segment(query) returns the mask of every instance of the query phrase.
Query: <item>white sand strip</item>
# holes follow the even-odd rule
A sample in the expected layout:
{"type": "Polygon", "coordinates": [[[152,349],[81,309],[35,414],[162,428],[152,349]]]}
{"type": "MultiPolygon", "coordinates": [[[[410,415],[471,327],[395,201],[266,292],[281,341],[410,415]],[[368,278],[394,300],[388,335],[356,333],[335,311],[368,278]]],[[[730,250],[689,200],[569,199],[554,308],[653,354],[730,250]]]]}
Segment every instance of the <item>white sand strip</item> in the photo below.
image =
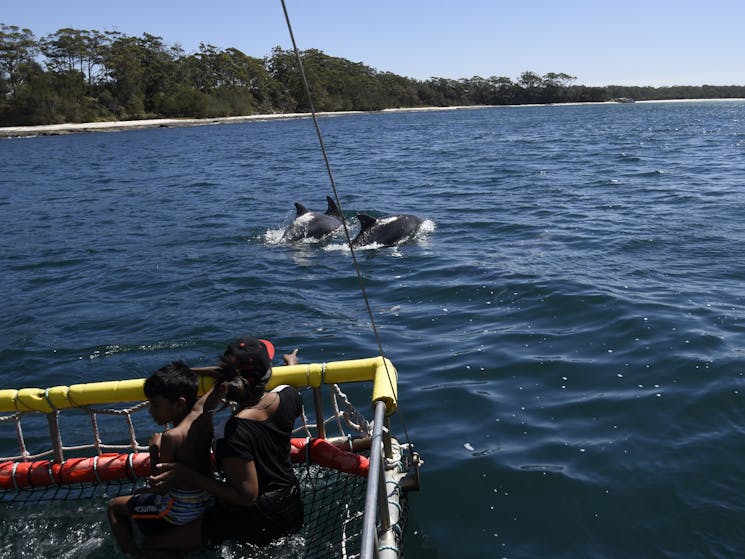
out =
{"type": "MultiPolygon", "coordinates": [[[[280,119],[311,118],[311,113],[285,113],[199,119],[193,118],[170,118],[123,121],[115,121],[28,126],[6,127],[0,127],[0,137],[23,137],[45,135],[62,135],[67,134],[100,131],[117,131],[133,129],[186,126],[194,126],[280,119]]],[[[517,107],[534,107],[542,105],[479,105],[469,106],[428,107],[384,109],[376,112],[399,112],[440,111],[470,109],[517,107]]],[[[745,99],[682,99],[678,100],[640,101],[638,103],[708,102],[745,101],[745,99]]],[[[356,114],[364,114],[364,111],[345,111],[343,112],[319,112],[316,116],[338,116],[356,114]]],[[[572,103],[548,104],[554,106],[568,106],[610,104],[618,104],[612,101],[597,103],[572,103]]]]}
{"type": "MultiPolygon", "coordinates": [[[[120,121],[113,121],[82,123],[71,123],[48,125],[0,127],[0,137],[13,137],[47,135],[60,135],[74,133],[101,131],[115,131],[148,128],[207,125],[244,122],[249,121],[263,121],[277,119],[310,118],[310,113],[287,113],[283,114],[268,114],[244,116],[199,119],[193,118],[172,118],[120,121]]],[[[345,114],[360,114],[349,112],[342,113],[316,113],[320,116],[329,116],[345,114]]]]}

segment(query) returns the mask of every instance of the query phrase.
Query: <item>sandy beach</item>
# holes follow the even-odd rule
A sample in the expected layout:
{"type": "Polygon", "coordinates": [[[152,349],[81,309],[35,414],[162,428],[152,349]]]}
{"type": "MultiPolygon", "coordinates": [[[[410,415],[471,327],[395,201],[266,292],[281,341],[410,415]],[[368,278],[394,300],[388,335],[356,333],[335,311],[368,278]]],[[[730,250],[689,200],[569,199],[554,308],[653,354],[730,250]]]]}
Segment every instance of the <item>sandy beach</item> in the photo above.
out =
{"type": "MultiPolygon", "coordinates": [[[[125,130],[152,128],[166,128],[184,126],[198,126],[237,123],[252,121],[263,121],[285,119],[310,118],[311,113],[285,113],[283,114],[266,114],[243,116],[199,119],[195,118],[172,118],[120,121],[114,121],[27,126],[5,127],[0,127],[0,138],[8,138],[31,137],[45,135],[61,135],[91,132],[113,132],[125,130]]],[[[501,108],[513,105],[494,105],[482,106],[471,106],[427,107],[384,109],[378,112],[402,112],[435,111],[492,108],[501,108]]],[[[707,102],[745,101],[745,99],[680,99],[670,100],[637,101],[637,103],[707,102]]],[[[337,116],[363,113],[363,111],[346,111],[342,112],[319,112],[316,116],[337,116]]],[[[565,106],[611,104],[619,104],[612,101],[600,103],[573,103],[555,104],[551,106],[565,106]]],[[[534,107],[538,105],[514,105],[520,107],[534,107]]]]}
{"type": "MultiPolygon", "coordinates": [[[[30,137],[44,135],[61,135],[91,132],[112,132],[126,130],[163,127],[196,126],[238,123],[252,121],[263,121],[285,119],[310,118],[312,113],[284,113],[280,114],[263,114],[244,116],[207,118],[203,119],[193,118],[169,118],[123,121],[113,121],[82,123],[71,123],[47,125],[0,127],[0,138],[30,137]]],[[[450,107],[428,107],[384,109],[379,112],[422,111],[430,111],[484,108],[480,106],[454,106],[450,107]]],[[[344,111],[342,112],[319,112],[315,115],[325,117],[358,114],[363,114],[365,111],[344,111]]]]}
{"type": "MultiPolygon", "coordinates": [[[[172,118],[120,121],[113,121],[82,123],[71,123],[48,125],[5,127],[0,127],[0,137],[10,138],[15,137],[26,137],[44,135],[60,135],[90,132],[111,132],[127,130],[150,128],[209,125],[279,119],[304,118],[310,117],[310,113],[290,113],[288,114],[271,114],[201,119],[189,118],[172,118]]],[[[337,113],[323,113],[327,114],[339,114],[337,113]]]]}

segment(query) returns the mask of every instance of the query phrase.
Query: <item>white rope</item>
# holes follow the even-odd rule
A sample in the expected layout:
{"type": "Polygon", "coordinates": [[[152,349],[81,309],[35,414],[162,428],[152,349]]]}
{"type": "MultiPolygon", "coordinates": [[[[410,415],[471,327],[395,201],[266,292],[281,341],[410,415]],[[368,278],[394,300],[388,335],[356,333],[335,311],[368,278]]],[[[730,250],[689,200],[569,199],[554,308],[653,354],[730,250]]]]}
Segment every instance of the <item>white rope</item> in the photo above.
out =
{"type": "Polygon", "coordinates": [[[100,437],[100,433],[98,428],[97,415],[94,411],[89,410],[89,416],[91,420],[94,439],[93,446],[99,454],[100,452],[102,441],[100,437]]]}
{"type": "MultiPolygon", "coordinates": [[[[352,405],[349,399],[337,384],[332,386],[332,401],[336,414],[345,421],[347,425],[359,433],[369,437],[371,430],[370,424],[364,416],[356,407],[352,405]],[[343,401],[345,410],[342,413],[339,409],[337,402],[337,397],[343,401]]],[[[340,431],[343,433],[343,428],[340,427],[340,431]]]]}
{"type": "Polygon", "coordinates": [[[16,430],[17,438],[19,443],[19,447],[23,460],[27,460],[29,455],[25,445],[21,423],[21,414],[19,413],[14,415],[16,423],[16,430]]]}
{"type": "MultiPolygon", "coordinates": [[[[106,451],[130,451],[139,452],[146,451],[147,447],[138,443],[132,418],[132,414],[147,408],[149,402],[142,402],[130,407],[121,409],[109,408],[96,409],[92,407],[83,406],[76,408],[88,413],[91,421],[93,443],[69,446],[62,444],[61,432],[57,441],[62,452],[74,452],[92,450],[98,455],[106,451]],[[129,443],[105,444],[102,440],[97,418],[98,414],[118,416],[125,416],[129,438],[129,443]]],[[[23,433],[22,420],[28,417],[38,417],[42,415],[49,415],[36,411],[18,412],[0,417],[0,422],[14,421],[19,451],[19,455],[0,456],[0,462],[13,461],[27,462],[45,459],[54,455],[54,449],[47,449],[34,453],[28,451],[23,433]]],[[[55,410],[53,414],[60,414],[62,410],[55,410]]]]}

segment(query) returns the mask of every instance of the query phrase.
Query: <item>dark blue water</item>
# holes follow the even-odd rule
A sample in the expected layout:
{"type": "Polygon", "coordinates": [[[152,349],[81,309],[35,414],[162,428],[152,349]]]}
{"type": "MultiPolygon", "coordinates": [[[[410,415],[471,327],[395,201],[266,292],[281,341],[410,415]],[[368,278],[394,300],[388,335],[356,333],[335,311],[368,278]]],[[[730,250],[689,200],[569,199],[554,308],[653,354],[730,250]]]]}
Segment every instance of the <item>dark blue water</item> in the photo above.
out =
{"type": "MultiPolygon", "coordinates": [[[[354,232],[356,212],[417,213],[430,225],[414,242],[395,248],[361,251],[358,256],[384,349],[399,370],[402,419],[424,461],[421,492],[411,495],[407,558],[734,558],[745,553],[745,499],[742,495],[745,451],[745,258],[745,102],[686,103],[505,108],[354,115],[320,120],[343,206],[354,232]]],[[[304,362],[376,356],[377,348],[349,254],[338,242],[289,246],[277,242],[298,201],[323,211],[329,184],[309,119],[0,141],[0,387],[42,386],[145,376],[168,360],[181,357],[193,365],[210,364],[228,339],[249,332],[272,338],[281,353],[297,346],[304,362]]],[[[101,511],[82,504],[72,505],[81,521],[69,528],[69,505],[55,505],[24,534],[23,508],[0,512],[1,557],[110,557],[113,549],[101,511]]]]}

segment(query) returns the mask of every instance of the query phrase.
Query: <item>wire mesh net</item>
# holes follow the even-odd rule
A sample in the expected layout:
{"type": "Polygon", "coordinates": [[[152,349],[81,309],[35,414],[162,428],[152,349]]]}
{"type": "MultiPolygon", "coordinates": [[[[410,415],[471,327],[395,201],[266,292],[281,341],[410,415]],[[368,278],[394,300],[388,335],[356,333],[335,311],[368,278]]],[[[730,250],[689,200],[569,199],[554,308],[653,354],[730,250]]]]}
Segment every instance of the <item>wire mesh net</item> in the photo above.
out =
{"type": "MultiPolygon", "coordinates": [[[[78,555],[80,547],[105,548],[110,545],[105,518],[106,503],[114,496],[126,495],[146,485],[147,470],[133,465],[147,456],[146,448],[137,441],[137,430],[145,441],[153,428],[144,403],[129,406],[98,408],[79,408],[46,414],[35,412],[16,412],[0,416],[0,460],[0,506],[13,510],[12,514],[0,514],[0,529],[11,534],[22,523],[33,530],[34,524],[61,526],[59,550],[71,535],[83,534],[95,525],[99,536],[80,537],[74,555],[78,555]],[[52,470],[72,463],[76,457],[87,457],[86,465],[94,470],[82,483],[70,483],[52,470]],[[118,452],[120,459],[114,460],[121,471],[116,479],[97,470],[104,457],[116,457],[118,452]],[[75,515],[64,514],[65,507],[75,508],[75,515]],[[25,506],[19,515],[26,520],[19,521],[18,505],[25,506]],[[64,455],[62,462],[55,461],[55,455],[64,455]]],[[[264,548],[235,544],[224,545],[222,556],[337,558],[352,559],[360,557],[367,478],[313,463],[309,452],[306,462],[294,465],[304,501],[305,523],[300,533],[264,548]]],[[[307,417],[304,409],[301,424],[294,434],[315,437],[321,429],[326,435],[351,441],[352,436],[370,435],[370,425],[338,386],[333,386],[322,411],[307,417]]],[[[405,526],[405,514],[401,516],[395,527],[400,542],[405,526]]],[[[20,548],[5,554],[0,547],[0,557],[19,556],[20,548]]],[[[406,506],[405,495],[396,495],[397,506],[406,506]]],[[[43,547],[47,543],[40,537],[38,545],[43,547]]]]}

